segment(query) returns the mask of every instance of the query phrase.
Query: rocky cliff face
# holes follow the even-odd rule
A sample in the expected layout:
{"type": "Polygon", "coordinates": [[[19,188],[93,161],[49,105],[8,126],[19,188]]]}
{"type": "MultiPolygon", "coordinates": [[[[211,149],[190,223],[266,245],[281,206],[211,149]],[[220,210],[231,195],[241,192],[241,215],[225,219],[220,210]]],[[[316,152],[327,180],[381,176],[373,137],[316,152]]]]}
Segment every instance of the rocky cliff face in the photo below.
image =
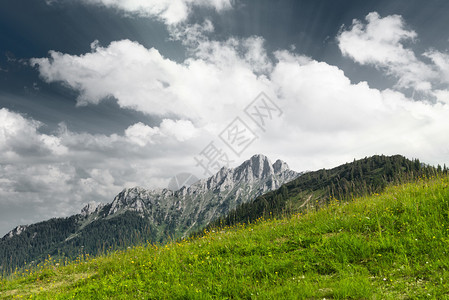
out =
{"type": "Polygon", "coordinates": [[[209,178],[201,180],[189,187],[182,187],[178,192],[165,189],[157,190],[147,190],[139,187],[127,188],[118,194],[110,204],[96,208],[91,206],[83,208],[83,215],[90,220],[94,221],[99,217],[111,218],[127,211],[136,212],[142,217],[147,219],[156,226],[166,228],[158,233],[159,238],[165,235],[178,237],[186,235],[193,230],[200,228],[216,218],[227,213],[241,203],[245,203],[266,192],[279,188],[282,184],[292,180],[301,174],[291,170],[285,162],[277,160],[273,165],[265,155],[255,155],[235,169],[224,168],[209,178]]]}

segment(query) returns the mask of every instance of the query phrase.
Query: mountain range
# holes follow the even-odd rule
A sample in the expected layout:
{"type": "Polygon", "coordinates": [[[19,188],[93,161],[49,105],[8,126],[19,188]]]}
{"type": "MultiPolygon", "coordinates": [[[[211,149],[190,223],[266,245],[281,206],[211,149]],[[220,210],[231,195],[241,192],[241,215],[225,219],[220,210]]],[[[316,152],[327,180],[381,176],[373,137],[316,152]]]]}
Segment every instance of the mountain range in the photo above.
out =
{"type": "Polygon", "coordinates": [[[285,162],[278,160],[273,164],[263,155],[255,155],[236,168],[222,168],[215,175],[174,191],[166,189],[150,190],[138,187],[124,189],[110,203],[97,205],[88,204],[78,214],[65,218],[56,218],[27,226],[23,225],[16,227],[0,240],[0,272],[7,274],[26,263],[35,265],[50,255],[60,258],[65,257],[70,258],[86,254],[94,255],[139,244],[153,243],[162,244],[172,240],[200,235],[204,232],[219,227],[257,221],[263,218],[281,218],[293,213],[313,211],[334,201],[350,201],[357,197],[382,192],[388,185],[408,182],[424,177],[431,177],[449,173],[446,166],[438,168],[421,163],[418,159],[411,160],[399,155],[392,156],[376,155],[341,165],[334,168],[300,173],[290,170],[285,162]]]}
{"type": "Polygon", "coordinates": [[[97,254],[112,248],[126,246],[144,242],[163,243],[171,239],[183,238],[200,229],[219,217],[225,215],[240,205],[246,203],[267,192],[278,189],[283,184],[295,179],[302,174],[291,170],[285,162],[278,160],[272,164],[266,156],[258,154],[253,156],[236,168],[222,168],[214,175],[206,179],[202,179],[188,187],[184,186],[176,191],[165,189],[149,190],[141,187],[125,188],[110,203],[97,205],[89,204],[82,208],[81,213],[65,218],[57,218],[30,225],[21,225],[13,229],[0,240],[0,250],[1,268],[3,272],[22,266],[25,262],[36,263],[48,255],[73,257],[84,253],[97,254]]]}

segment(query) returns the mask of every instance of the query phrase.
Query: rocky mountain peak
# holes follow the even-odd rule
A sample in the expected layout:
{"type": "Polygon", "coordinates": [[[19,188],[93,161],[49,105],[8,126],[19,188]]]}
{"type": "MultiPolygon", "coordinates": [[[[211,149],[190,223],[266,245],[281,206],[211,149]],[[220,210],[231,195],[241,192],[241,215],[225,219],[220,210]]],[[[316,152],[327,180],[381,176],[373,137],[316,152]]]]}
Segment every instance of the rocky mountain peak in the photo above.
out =
{"type": "Polygon", "coordinates": [[[288,172],[288,178],[284,178],[286,179],[291,178],[295,176],[295,174],[299,175],[299,174],[289,169],[289,167],[286,163],[279,159],[272,165],[270,161],[265,155],[260,154],[256,154],[248,160],[244,162],[238,167],[234,171],[234,176],[236,180],[240,180],[244,179],[244,181],[251,182],[258,180],[264,180],[274,176],[279,176],[284,177],[288,172]]]}
{"type": "Polygon", "coordinates": [[[100,211],[104,206],[104,204],[100,203],[99,204],[95,202],[89,202],[87,205],[82,208],[81,213],[82,216],[86,217],[91,214],[100,211]]]}
{"type": "MultiPolygon", "coordinates": [[[[115,213],[122,209],[127,209],[143,213],[145,205],[143,201],[144,199],[148,199],[151,192],[157,192],[155,191],[149,191],[143,188],[139,187],[134,187],[130,188],[126,188],[121,191],[114,199],[109,209],[108,215],[116,214],[115,213]]],[[[166,190],[164,189],[161,193],[166,190]]]]}
{"type": "Polygon", "coordinates": [[[184,187],[175,192],[167,189],[148,190],[140,187],[126,188],[121,191],[109,205],[104,206],[102,212],[92,205],[87,205],[82,212],[86,216],[95,211],[105,216],[118,215],[127,211],[133,211],[146,218],[153,224],[172,224],[171,226],[186,233],[193,227],[206,224],[216,217],[227,213],[241,203],[245,203],[266,192],[278,188],[284,183],[294,179],[301,174],[289,169],[285,162],[277,160],[273,165],[265,155],[256,154],[236,168],[222,168],[215,174],[208,178],[202,179],[188,187],[184,187]]]}
{"type": "Polygon", "coordinates": [[[243,180],[247,182],[254,182],[252,181],[263,179],[270,175],[274,173],[271,164],[266,156],[260,154],[252,156],[249,160],[244,162],[238,167],[234,171],[234,179],[238,181],[243,180]]]}
{"type": "Polygon", "coordinates": [[[251,157],[250,161],[251,167],[253,174],[256,178],[265,178],[270,175],[273,174],[273,168],[269,160],[266,156],[259,154],[251,157]]]}
{"type": "Polygon", "coordinates": [[[288,164],[283,161],[279,159],[273,164],[274,173],[275,172],[276,174],[289,170],[289,168],[288,164]]]}

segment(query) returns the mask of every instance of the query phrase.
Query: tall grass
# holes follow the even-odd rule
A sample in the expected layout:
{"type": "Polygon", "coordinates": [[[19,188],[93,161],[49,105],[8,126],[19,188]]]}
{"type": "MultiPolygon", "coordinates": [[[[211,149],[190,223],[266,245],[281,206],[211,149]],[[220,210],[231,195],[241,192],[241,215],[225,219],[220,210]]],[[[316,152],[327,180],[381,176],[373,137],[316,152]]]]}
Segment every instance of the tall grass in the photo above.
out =
{"type": "Polygon", "coordinates": [[[414,183],[390,187],[383,193],[343,203],[333,198],[328,207],[278,220],[258,220],[255,224],[210,230],[203,237],[159,246],[147,245],[94,258],[82,257],[70,262],[55,262],[48,259],[46,264],[1,280],[0,291],[2,299],[232,299],[303,299],[307,298],[362,299],[397,299],[420,298],[442,299],[449,298],[449,257],[447,253],[449,244],[449,178],[423,178],[414,183]]]}

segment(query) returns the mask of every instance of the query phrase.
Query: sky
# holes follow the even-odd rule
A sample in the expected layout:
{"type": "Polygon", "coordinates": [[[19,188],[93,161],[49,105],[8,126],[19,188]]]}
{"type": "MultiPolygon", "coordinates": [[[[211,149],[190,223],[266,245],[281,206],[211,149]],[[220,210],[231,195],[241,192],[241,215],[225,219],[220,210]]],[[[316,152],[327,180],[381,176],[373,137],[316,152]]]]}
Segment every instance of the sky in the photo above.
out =
{"type": "Polygon", "coordinates": [[[444,0],[287,0],[281,1],[203,0],[3,0],[0,9],[0,237],[16,226],[78,213],[86,203],[109,203],[124,187],[166,188],[174,175],[185,173],[204,179],[224,167],[235,167],[258,152],[273,160],[282,159],[295,171],[331,168],[353,160],[377,154],[400,154],[432,165],[449,164],[449,30],[449,2],[444,0]]]}

